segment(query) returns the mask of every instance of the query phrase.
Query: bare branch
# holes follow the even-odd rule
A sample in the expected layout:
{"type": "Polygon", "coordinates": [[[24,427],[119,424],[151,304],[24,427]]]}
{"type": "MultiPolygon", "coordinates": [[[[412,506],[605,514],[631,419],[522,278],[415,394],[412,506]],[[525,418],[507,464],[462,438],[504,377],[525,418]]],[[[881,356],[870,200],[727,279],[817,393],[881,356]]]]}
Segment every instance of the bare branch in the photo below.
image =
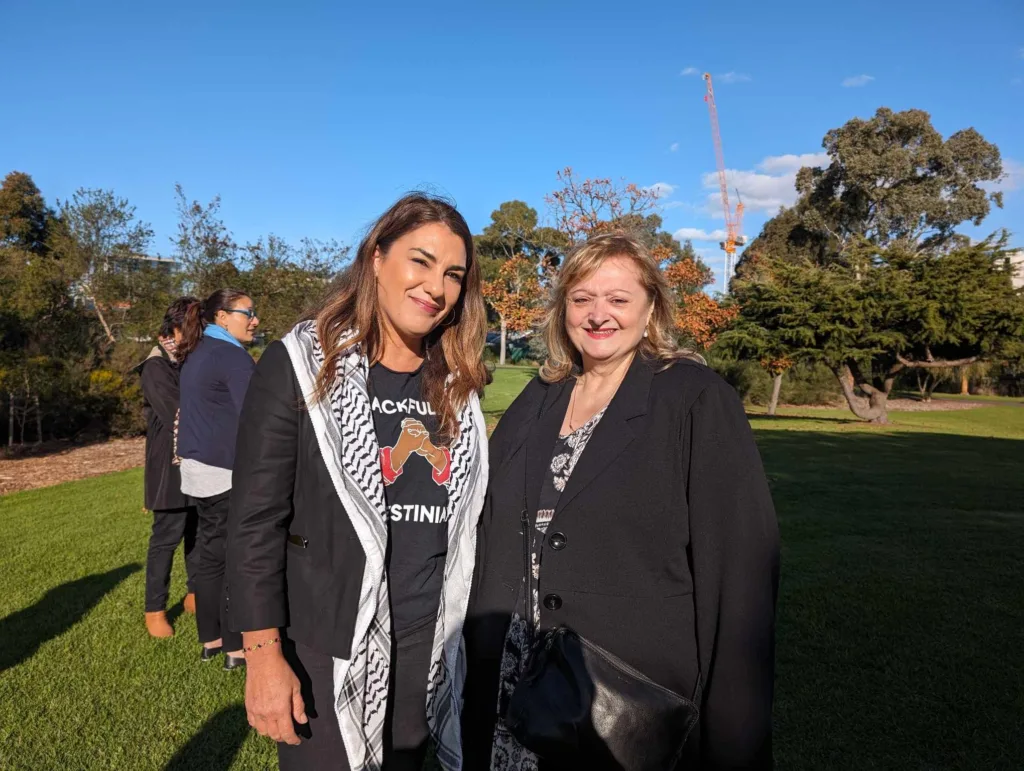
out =
{"type": "Polygon", "coordinates": [[[897,354],[896,358],[904,366],[910,368],[919,368],[934,369],[949,368],[969,365],[977,362],[981,360],[981,356],[975,356],[952,360],[940,360],[914,361],[906,359],[902,355],[897,354]]]}

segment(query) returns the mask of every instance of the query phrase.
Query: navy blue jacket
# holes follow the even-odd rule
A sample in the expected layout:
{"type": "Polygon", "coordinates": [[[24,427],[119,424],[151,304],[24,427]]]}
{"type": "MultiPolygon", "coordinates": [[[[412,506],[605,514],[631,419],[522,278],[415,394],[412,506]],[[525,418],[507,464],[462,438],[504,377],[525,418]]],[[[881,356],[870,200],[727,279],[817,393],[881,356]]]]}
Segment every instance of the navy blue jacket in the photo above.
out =
{"type": "Polygon", "coordinates": [[[238,419],[254,366],[253,358],[242,348],[227,342],[205,336],[198,346],[187,358],[180,370],[180,412],[178,436],[178,456],[184,459],[192,459],[208,465],[229,469],[233,469],[238,419]]]}

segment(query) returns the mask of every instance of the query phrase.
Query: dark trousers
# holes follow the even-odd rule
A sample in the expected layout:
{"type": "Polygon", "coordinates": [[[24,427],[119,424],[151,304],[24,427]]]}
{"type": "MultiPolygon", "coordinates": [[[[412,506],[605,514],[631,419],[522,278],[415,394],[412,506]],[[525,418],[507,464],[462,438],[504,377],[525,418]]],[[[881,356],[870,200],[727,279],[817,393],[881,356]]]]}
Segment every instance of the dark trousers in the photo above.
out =
{"type": "Polygon", "coordinates": [[[199,642],[206,643],[222,638],[224,651],[235,651],[242,649],[242,638],[240,633],[230,631],[227,622],[227,609],[228,593],[224,582],[226,542],[226,529],[230,495],[230,491],[212,497],[195,499],[198,516],[199,567],[196,579],[196,612],[199,642]]]}
{"type": "MultiPolygon", "coordinates": [[[[429,743],[429,731],[426,720],[426,694],[434,627],[433,623],[409,633],[393,647],[391,677],[384,733],[385,741],[383,771],[418,771],[422,769],[429,743]]],[[[329,656],[315,651],[299,643],[285,642],[283,652],[301,684],[308,724],[296,727],[302,740],[298,746],[278,744],[279,768],[284,771],[349,771],[347,757],[333,705],[333,659],[329,656]]]]}
{"type": "Polygon", "coordinates": [[[184,540],[184,553],[188,592],[194,592],[200,550],[195,548],[197,537],[197,513],[193,507],[182,509],[153,511],[153,521],[147,556],[146,571],[145,612],[158,612],[166,609],[174,553],[179,543],[184,540]]]}

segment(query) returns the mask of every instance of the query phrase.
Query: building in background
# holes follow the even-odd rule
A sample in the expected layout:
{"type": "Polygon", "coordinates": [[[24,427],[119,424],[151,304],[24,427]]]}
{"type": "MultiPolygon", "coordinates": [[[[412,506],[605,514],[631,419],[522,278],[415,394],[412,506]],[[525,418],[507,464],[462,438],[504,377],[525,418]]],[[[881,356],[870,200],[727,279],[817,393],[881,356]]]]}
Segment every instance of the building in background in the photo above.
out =
{"type": "Polygon", "coordinates": [[[1019,288],[1024,287],[1024,249],[1010,254],[1007,258],[1012,271],[1012,281],[1014,288],[1019,288]]]}

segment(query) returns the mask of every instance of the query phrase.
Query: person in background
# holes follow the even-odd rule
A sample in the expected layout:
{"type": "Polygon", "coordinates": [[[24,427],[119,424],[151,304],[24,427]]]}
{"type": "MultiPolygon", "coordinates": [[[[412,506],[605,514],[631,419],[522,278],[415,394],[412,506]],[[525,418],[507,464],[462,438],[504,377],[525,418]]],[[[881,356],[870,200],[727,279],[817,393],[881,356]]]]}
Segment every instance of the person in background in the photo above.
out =
{"type": "Polygon", "coordinates": [[[230,590],[224,583],[226,525],[231,491],[238,420],[255,362],[243,346],[251,342],[259,322],[251,298],[238,290],[220,289],[202,302],[193,302],[186,312],[177,351],[181,366],[181,400],[178,439],[178,453],[181,459],[181,490],[195,501],[198,513],[200,556],[196,587],[198,634],[202,644],[201,661],[208,661],[225,650],[224,668],[230,670],[244,665],[241,636],[228,630],[226,619],[230,590]]]}
{"type": "Polygon", "coordinates": [[[175,353],[186,311],[196,299],[182,296],[167,308],[158,337],[158,344],[136,369],[141,377],[146,433],[144,488],[145,508],[152,512],[153,520],[147,555],[145,597],[145,623],[149,634],[157,639],[171,637],[175,632],[165,616],[175,548],[183,541],[187,580],[187,592],[183,604],[186,612],[195,613],[195,582],[199,553],[196,549],[197,512],[180,488],[180,472],[175,451],[177,418],[179,405],[179,373],[175,353]]]}
{"type": "Polygon", "coordinates": [[[465,768],[498,771],[602,771],[621,768],[591,736],[598,729],[628,745],[631,734],[672,736],[661,712],[637,709],[638,689],[628,690],[643,676],[699,708],[699,720],[681,748],[680,769],[767,769],[772,767],[772,714],[774,675],[774,623],[779,574],[779,531],[768,484],[743,406],[735,390],[691,353],[676,346],[673,316],[674,300],[654,257],[641,242],[625,234],[596,235],[566,256],[544,322],[548,356],[538,375],[506,411],[490,441],[492,475],[480,527],[473,593],[465,628],[468,663],[464,708],[465,768]],[[565,705],[591,687],[586,672],[568,671],[561,702],[537,700],[527,684],[513,727],[504,724],[532,642],[549,630],[564,626],[641,674],[621,679],[617,695],[636,719],[613,725],[565,705]],[[531,742],[548,750],[549,758],[539,757],[518,742],[521,715],[532,710],[551,725],[583,727],[563,744],[531,742]]]}
{"type": "Polygon", "coordinates": [[[459,642],[473,567],[476,527],[487,478],[486,429],[478,399],[488,376],[482,360],[487,325],[480,273],[468,224],[451,204],[431,196],[410,193],[382,215],[363,240],[352,265],[334,287],[316,315],[267,348],[256,368],[240,422],[237,467],[229,520],[228,578],[231,589],[231,623],[244,634],[247,663],[245,702],[250,726],[277,741],[280,769],[420,771],[432,736],[440,769],[462,769],[459,724],[463,666],[459,642]]]}

